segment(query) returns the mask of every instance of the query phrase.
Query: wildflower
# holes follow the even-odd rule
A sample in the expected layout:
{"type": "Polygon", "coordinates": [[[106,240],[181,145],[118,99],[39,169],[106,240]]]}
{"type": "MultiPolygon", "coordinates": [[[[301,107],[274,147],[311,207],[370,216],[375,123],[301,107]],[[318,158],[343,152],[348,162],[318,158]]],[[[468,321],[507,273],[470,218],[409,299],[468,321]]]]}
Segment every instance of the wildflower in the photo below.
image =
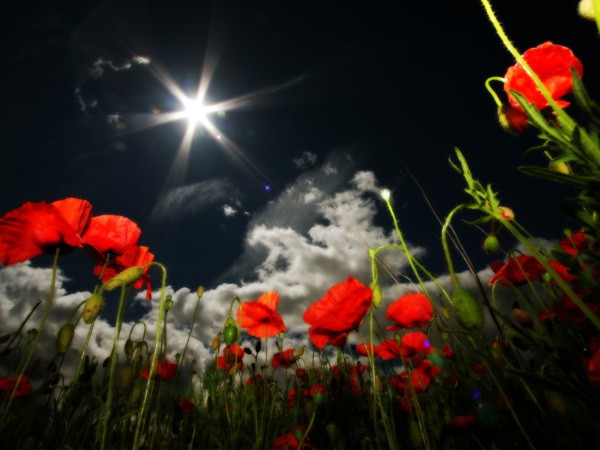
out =
{"type": "Polygon", "coordinates": [[[229,374],[234,368],[238,371],[242,371],[244,366],[242,360],[245,354],[244,350],[235,343],[230,345],[223,348],[223,356],[219,356],[217,359],[217,367],[223,370],[229,374]]]}
{"type": "Polygon", "coordinates": [[[275,292],[267,292],[259,297],[257,301],[251,301],[243,302],[237,311],[237,320],[241,328],[246,328],[249,335],[259,338],[267,338],[275,336],[280,333],[285,331],[286,329],[280,314],[275,311],[279,301],[279,295],[275,292]]]}
{"type": "Polygon", "coordinates": [[[81,236],[90,220],[92,205],[85,200],[74,198],[67,198],[49,204],[42,202],[27,202],[20,207],[12,210],[0,218],[0,261],[4,266],[8,266],[26,261],[43,253],[49,253],[54,254],[58,248],[61,253],[66,253],[77,247],[82,247],[83,243],[81,236]]]}
{"type": "Polygon", "coordinates": [[[517,286],[523,285],[530,281],[534,281],[539,280],[542,274],[546,271],[534,257],[527,255],[519,255],[510,259],[506,262],[496,261],[489,265],[495,273],[488,283],[488,286],[492,286],[496,283],[506,286],[512,285],[517,286]]]}
{"type": "Polygon", "coordinates": [[[397,324],[386,327],[391,331],[407,328],[423,327],[432,319],[433,315],[432,307],[431,303],[426,295],[419,293],[410,293],[402,296],[389,306],[385,314],[387,319],[397,324]]]}
{"type": "Polygon", "coordinates": [[[369,343],[365,344],[360,344],[356,345],[356,352],[364,356],[369,356],[370,352],[371,353],[375,356],[379,356],[378,351],[378,346],[369,343]]]}
{"type": "MultiPolygon", "coordinates": [[[[280,436],[273,442],[273,450],[295,450],[299,448],[298,446],[300,443],[297,435],[302,436],[306,429],[306,426],[301,425],[303,426],[299,426],[293,431],[280,436]]],[[[316,448],[306,443],[309,439],[308,436],[302,444],[302,448],[314,449],[316,448]]]]}
{"type": "Polygon", "coordinates": [[[289,349],[282,352],[278,352],[274,354],[271,363],[273,367],[277,367],[288,368],[292,366],[298,360],[299,356],[294,349],[289,349]]]}
{"type": "Polygon", "coordinates": [[[387,339],[380,344],[377,348],[377,353],[375,354],[383,360],[389,360],[402,357],[402,351],[400,346],[395,339],[387,339]]]}
{"type": "Polygon", "coordinates": [[[403,357],[408,360],[419,354],[431,354],[436,350],[425,334],[419,331],[403,334],[401,341],[403,357]]]}
{"type": "Polygon", "coordinates": [[[309,306],[303,316],[304,321],[312,326],[308,330],[312,343],[321,350],[328,343],[340,348],[346,341],[347,336],[350,332],[358,328],[362,320],[372,303],[372,290],[349,275],[348,279],[331,287],[323,297],[309,306]]]}
{"type": "Polygon", "coordinates": [[[431,383],[432,378],[438,375],[441,371],[441,367],[433,365],[429,360],[420,358],[415,358],[415,363],[414,367],[410,372],[410,380],[407,380],[409,376],[406,371],[402,372],[390,380],[393,387],[400,390],[404,391],[405,395],[411,393],[411,385],[416,393],[424,391],[431,383]]]}
{"type": "Polygon", "coordinates": [[[134,249],[137,245],[138,240],[141,234],[141,230],[136,223],[125,217],[116,215],[100,215],[91,219],[83,236],[84,244],[86,251],[98,262],[104,263],[109,256],[112,258],[122,255],[134,249]]]}
{"type": "MultiPolygon", "coordinates": [[[[523,58],[540,79],[547,89],[552,97],[562,109],[570,104],[560,98],[570,93],[572,89],[572,80],[571,69],[575,68],[581,78],[583,71],[582,64],[569,48],[554,44],[548,41],[534,48],[528,50],[523,54],[523,58]]],[[[513,90],[523,95],[529,103],[533,104],[540,110],[548,106],[548,102],[539,90],[534,82],[519,63],[508,69],[505,75],[504,89],[508,96],[509,102],[512,107],[522,111],[522,108],[509,91],[513,90]]]]}
{"type": "Polygon", "coordinates": [[[454,353],[450,347],[446,344],[442,346],[440,350],[440,354],[443,358],[447,358],[449,359],[453,357],[454,355],[454,353]]]}
{"type": "Polygon", "coordinates": [[[181,411],[185,413],[188,413],[196,411],[197,409],[196,405],[193,403],[189,397],[184,397],[183,399],[179,401],[179,406],[181,411]]]}
{"type": "Polygon", "coordinates": [[[580,231],[573,233],[561,240],[559,244],[560,248],[567,254],[572,256],[576,256],[580,252],[587,249],[589,245],[589,242],[587,237],[583,232],[580,231]]]}
{"type": "Polygon", "coordinates": [[[588,348],[590,354],[591,352],[591,357],[585,357],[583,362],[585,370],[587,374],[589,384],[596,389],[600,389],[600,336],[596,336],[591,339],[588,348]]]}
{"type": "Polygon", "coordinates": [[[31,383],[28,376],[25,375],[20,377],[8,377],[0,378],[0,398],[10,398],[14,390],[15,392],[13,398],[15,398],[30,395],[32,392],[32,388],[31,383]],[[17,389],[15,391],[15,386],[17,386],[17,379],[19,382],[17,389]]]}
{"type": "MultiPolygon", "coordinates": [[[[167,381],[171,379],[175,376],[177,369],[177,364],[174,363],[168,360],[162,360],[157,362],[155,370],[156,370],[156,379],[162,381],[167,381]]],[[[144,369],[140,372],[140,376],[145,379],[148,379],[150,373],[148,368],[144,369]]]]}

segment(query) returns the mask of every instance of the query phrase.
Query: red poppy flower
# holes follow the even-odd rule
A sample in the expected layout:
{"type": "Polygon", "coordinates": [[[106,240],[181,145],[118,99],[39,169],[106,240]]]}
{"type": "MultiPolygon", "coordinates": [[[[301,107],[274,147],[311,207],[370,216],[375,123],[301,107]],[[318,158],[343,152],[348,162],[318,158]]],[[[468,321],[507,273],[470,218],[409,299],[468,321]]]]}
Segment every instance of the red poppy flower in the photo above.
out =
{"type": "Polygon", "coordinates": [[[322,349],[328,342],[337,347],[344,345],[348,334],[359,327],[361,321],[371,305],[372,301],[372,290],[351,276],[348,279],[331,287],[327,293],[319,300],[310,305],[303,315],[303,320],[311,326],[308,331],[312,342],[317,348],[322,349]]]}
{"type": "Polygon", "coordinates": [[[574,233],[560,241],[559,245],[564,252],[569,255],[574,256],[580,252],[587,249],[589,245],[589,242],[587,237],[583,232],[579,231],[579,232],[574,233]]]}
{"type": "Polygon", "coordinates": [[[432,378],[438,375],[441,371],[441,367],[430,364],[432,363],[427,359],[415,358],[415,366],[410,373],[410,381],[408,381],[408,376],[406,371],[399,374],[391,379],[391,383],[395,388],[404,391],[406,395],[411,393],[411,383],[416,393],[418,393],[423,391],[430,385],[432,378]]]}
{"type": "Polygon", "coordinates": [[[259,297],[257,301],[248,301],[241,304],[237,311],[237,320],[241,328],[246,328],[249,335],[259,338],[267,338],[275,336],[280,333],[285,331],[286,329],[280,314],[275,311],[280,298],[276,292],[268,292],[259,297]]]}
{"type": "Polygon", "coordinates": [[[432,354],[435,350],[434,346],[432,346],[426,334],[418,331],[403,334],[401,341],[403,357],[408,360],[419,354],[432,354]]]}
{"type": "Polygon", "coordinates": [[[102,215],[91,218],[83,237],[85,248],[96,261],[104,263],[108,255],[112,259],[117,256],[122,255],[135,248],[141,234],[141,230],[136,223],[125,217],[116,215],[102,215]]]}
{"type": "Polygon", "coordinates": [[[369,344],[360,344],[356,345],[356,352],[364,356],[369,356],[369,353],[374,353],[372,354],[376,357],[380,355],[379,354],[378,346],[373,344],[367,343],[369,344]]]}
{"type": "MultiPolygon", "coordinates": [[[[570,103],[560,99],[572,91],[572,80],[571,69],[575,68],[581,78],[583,71],[582,64],[569,48],[548,42],[528,50],[523,54],[523,58],[544,84],[552,97],[562,109],[570,103]]],[[[534,82],[529,76],[521,65],[517,63],[508,69],[505,75],[504,91],[507,92],[510,105],[517,109],[522,110],[522,108],[510,93],[511,89],[525,96],[527,100],[541,110],[549,105],[547,101],[537,88],[534,82]]]]}
{"type": "Polygon", "coordinates": [[[407,328],[423,327],[433,318],[433,312],[431,303],[426,295],[419,293],[409,293],[399,298],[389,306],[385,314],[387,319],[397,324],[386,327],[391,331],[407,328]]]}
{"type": "Polygon", "coordinates": [[[445,358],[452,358],[454,355],[454,353],[450,347],[446,344],[442,346],[440,350],[440,355],[445,358]]]}
{"type": "MultiPolygon", "coordinates": [[[[143,267],[154,261],[154,255],[150,253],[148,247],[144,246],[134,246],[125,253],[112,258],[105,268],[105,263],[101,262],[96,265],[93,270],[94,274],[98,276],[102,273],[102,281],[103,283],[114,278],[121,272],[131,267],[143,267]]],[[[150,276],[148,274],[149,266],[143,270],[143,275],[131,285],[136,289],[140,289],[144,284],[146,287],[146,298],[150,301],[152,292],[150,276]]]]}
{"type": "Polygon", "coordinates": [[[509,258],[504,264],[500,261],[495,261],[489,265],[495,273],[488,283],[488,286],[492,286],[496,283],[506,286],[512,285],[517,286],[523,285],[530,281],[538,280],[545,271],[543,267],[536,259],[528,255],[519,255],[513,258],[509,258]]]}
{"type": "Polygon", "coordinates": [[[288,392],[287,399],[289,408],[291,409],[293,408],[295,403],[295,399],[297,399],[299,393],[294,389],[292,389],[288,392]]]}
{"type": "Polygon", "coordinates": [[[377,355],[383,360],[389,360],[402,357],[402,351],[400,346],[395,339],[387,339],[380,344],[377,348],[377,355]]]}
{"type": "MultiPolygon", "coordinates": [[[[293,432],[290,432],[280,436],[274,441],[272,446],[273,450],[294,450],[298,449],[299,441],[295,435],[301,435],[306,431],[306,426],[297,426],[293,432]]],[[[316,448],[306,443],[309,439],[308,436],[302,444],[302,448],[314,449],[316,448]]]]}
{"type": "Polygon", "coordinates": [[[181,400],[180,399],[179,406],[181,411],[185,413],[188,413],[196,411],[197,409],[196,405],[193,403],[189,397],[186,397],[181,400]]]}
{"type": "MultiPolygon", "coordinates": [[[[541,311],[539,314],[540,321],[545,322],[549,318],[558,319],[564,322],[568,322],[578,325],[582,323],[587,317],[577,305],[568,295],[564,294],[560,298],[558,303],[550,306],[547,311],[541,311]]],[[[600,305],[595,302],[585,302],[586,306],[591,310],[593,314],[600,315],[600,305]]],[[[575,289],[575,291],[578,295],[583,296],[583,293],[581,289],[575,289]]]]}
{"type": "Polygon", "coordinates": [[[223,356],[219,356],[217,359],[217,367],[223,370],[229,374],[235,367],[237,371],[242,371],[244,366],[243,362],[243,358],[245,353],[244,350],[235,343],[230,345],[223,348],[223,356]]]}
{"type": "Polygon", "coordinates": [[[10,398],[14,391],[15,391],[13,398],[15,398],[30,395],[32,392],[32,386],[28,376],[24,375],[19,379],[19,377],[10,377],[0,378],[0,391],[1,393],[0,398],[10,398]],[[19,381],[18,386],[16,390],[15,389],[18,379],[19,381]]]}
{"type": "Polygon", "coordinates": [[[298,356],[295,353],[295,349],[289,349],[282,352],[278,352],[273,355],[272,362],[272,366],[275,367],[289,368],[298,360],[298,356]]]}
{"type": "Polygon", "coordinates": [[[81,236],[90,220],[92,205],[85,200],[74,198],[68,198],[48,204],[44,202],[27,202],[20,207],[12,210],[0,218],[0,261],[3,265],[7,266],[26,261],[43,253],[55,253],[58,248],[63,254],[83,244],[81,236]]]}
{"type": "Polygon", "coordinates": [[[588,348],[589,352],[592,356],[584,358],[584,367],[588,377],[588,381],[590,385],[596,389],[600,389],[600,336],[596,336],[591,339],[588,348]]]}
{"type": "MultiPolygon", "coordinates": [[[[156,374],[155,379],[161,381],[167,381],[173,378],[177,371],[177,364],[168,360],[158,360],[156,367],[156,374]]],[[[145,379],[148,379],[150,373],[149,368],[141,369],[140,376],[145,379]]]]}

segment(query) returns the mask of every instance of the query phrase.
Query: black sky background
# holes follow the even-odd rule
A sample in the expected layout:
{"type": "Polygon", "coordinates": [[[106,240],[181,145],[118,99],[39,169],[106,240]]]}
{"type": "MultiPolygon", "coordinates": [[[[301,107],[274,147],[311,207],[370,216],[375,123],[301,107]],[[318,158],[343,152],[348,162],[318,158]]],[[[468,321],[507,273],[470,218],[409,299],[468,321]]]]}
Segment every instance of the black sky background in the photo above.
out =
{"type": "MultiPolygon", "coordinates": [[[[186,124],[177,122],[136,131],[153,106],[164,112],[178,108],[176,100],[151,72],[143,68],[116,73],[107,71],[101,82],[89,81],[89,69],[100,56],[118,63],[135,55],[147,56],[191,94],[195,91],[206,56],[218,60],[207,101],[220,101],[263,89],[268,93],[214,121],[260,170],[249,173],[205,133],[198,133],[192,146],[185,184],[222,176],[235,179],[249,213],[258,211],[300,173],[291,160],[306,151],[317,154],[317,165],[334,149],[352,153],[358,170],[371,170],[393,193],[403,230],[412,242],[426,245],[438,239],[439,227],[401,163],[406,165],[423,186],[440,216],[465,199],[462,180],[447,164],[455,146],[462,150],[482,183],[491,182],[506,205],[513,207],[519,220],[535,234],[557,239],[566,221],[555,198],[571,194],[563,188],[518,174],[517,165],[544,161],[541,157],[522,154],[536,142],[533,129],[520,138],[506,133],[497,125],[495,104],[483,87],[487,76],[502,76],[513,62],[489,23],[479,2],[195,2],[193,1],[32,2],[12,5],[3,21],[8,38],[2,41],[1,71],[4,90],[1,136],[0,210],[2,214],[26,201],[52,201],[74,195],[92,202],[95,214],[121,214],[137,222],[142,230],[141,245],[147,245],[169,269],[169,283],[176,287],[214,284],[240,255],[246,224],[242,219],[222,225],[217,207],[169,224],[167,230],[150,221],[150,214],[162,191],[186,124]],[[102,101],[94,111],[82,113],[74,92],[78,85],[102,101]],[[118,110],[126,126],[122,131],[107,123],[106,115],[118,110]],[[263,183],[273,188],[265,192],[263,183]]],[[[584,64],[584,83],[598,99],[598,40],[595,25],[576,16],[577,1],[561,2],[561,8],[550,9],[546,1],[495,1],[494,7],[510,38],[521,51],[549,40],[572,48],[584,64]]],[[[82,273],[81,255],[71,255],[60,263],[68,275],[81,276],[86,290],[95,282],[90,270],[82,273]]],[[[481,264],[490,259],[478,252],[481,235],[468,241],[474,258],[481,264]]],[[[47,266],[49,258],[41,257],[34,263],[47,266]]],[[[439,261],[431,260],[436,271],[443,271],[439,261]]],[[[379,220],[390,225],[384,214],[379,220]]]]}

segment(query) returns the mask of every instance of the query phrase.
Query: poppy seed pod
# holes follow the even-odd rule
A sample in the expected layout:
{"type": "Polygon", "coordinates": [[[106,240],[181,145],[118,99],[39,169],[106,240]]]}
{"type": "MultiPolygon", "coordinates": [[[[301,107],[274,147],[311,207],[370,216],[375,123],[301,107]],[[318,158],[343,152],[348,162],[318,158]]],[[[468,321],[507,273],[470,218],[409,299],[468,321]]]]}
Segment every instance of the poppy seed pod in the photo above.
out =
{"type": "Polygon", "coordinates": [[[453,308],[455,312],[458,323],[467,330],[472,331],[480,331],[483,326],[483,311],[479,302],[467,291],[457,286],[452,296],[453,304],[453,308]]]}
{"type": "Polygon", "coordinates": [[[119,273],[118,275],[104,283],[103,288],[106,291],[111,291],[119,287],[123,286],[127,286],[134,283],[140,279],[143,275],[144,269],[139,266],[133,266],[119,273]]]}
{"type": "Polygon", "coordinates": [[[88,324],[94,321],[100,313],[104,305],[104,300],[100,294],[94,294],[90,297],[89,297],[84,305],[82,316],[83,321],[88,324]]]}
{"type": "Polygon", "coordinates": [[[173,304],[172,295],[167,295],[166,298],[164,305],[164,311],[168,311],[172,308],[173,304]]]}
{"type": "Polygon", "coordinates": [[[58,353],[66,353],[71,344],[74,334],[74,325],[68,321],[67,323],[63,324],[59,330],[57,337],[56,345],[58,353]]]}
{"type": "Polygon", "coordinates": [[[497,237],[494,235],[488,235],[484,241],[483,246],[483,248],[484,252],[488,254],[497,253],[500,247],[499,241],[497,237]]]}

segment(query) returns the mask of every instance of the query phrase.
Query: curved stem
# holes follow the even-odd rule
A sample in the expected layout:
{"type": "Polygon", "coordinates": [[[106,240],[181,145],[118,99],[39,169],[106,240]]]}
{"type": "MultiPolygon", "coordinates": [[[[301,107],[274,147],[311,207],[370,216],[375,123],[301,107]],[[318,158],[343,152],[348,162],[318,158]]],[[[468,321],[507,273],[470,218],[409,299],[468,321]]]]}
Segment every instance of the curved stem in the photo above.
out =
{"type": "MultiPolygon", "coordinates": [[[[200,301],[201,297],[198,297],[197,302],[192,319],[189,332],[188,335],[181,357],[181,364],[179,365],[183,366],[184,360],[187,350],[188,346],[193,330],[200,304],[200,301]]],[[[178,369],[176,384],[177,386],[179,379],[181,371],[179,366],[178,369]]]]}
{"type": "Polygon", "coordinates": [[[501,101],[496,93],[492,88],[490,84],[490,82],[494,81],[498,81],[504,83],[506,82],[506,79],[502,77],[498,77],[494,76],[495,77],[489,77],[485,82],[485,86],[487,90],[494,100],[495,102],[498,107],[502,107],[503,105],[502,101],[501,101]]]}
{"type": "Polygon", "coordinates": [[[136,430],[134,440],[133,449],[138,450],[139,449],[141,433],[147,410],[151,390],[154,383],[154,377],[152,376],[155,372],[158,362],[158,355],[160,351],[160,345],[162,341],[162,328],[160,325],[163,319],[165,298],[165,292],[167,272],[166,268],[161,264],[157,262],[153,262],[148,265],[151,266],[155,266],[160,268],[162,272],[162,278],[161,291],[158,309],[157,327],[156,331],[154,352],[153,354],[147,383],[142,404],[136,425],[136,430]]]}
{"type": "Polygon", "coordinates": [[[443,225],[441,235],[443,250],[446,260],[449,272],[454,286],[458,288],[458,280],[454,270],[454,268],[450,254],[449,248],[447,240],[447,231],[450,225],[452,219],[455,214],[461,210],[465,206],[462,204],[454,208],[448,215],[443,225]]]}

